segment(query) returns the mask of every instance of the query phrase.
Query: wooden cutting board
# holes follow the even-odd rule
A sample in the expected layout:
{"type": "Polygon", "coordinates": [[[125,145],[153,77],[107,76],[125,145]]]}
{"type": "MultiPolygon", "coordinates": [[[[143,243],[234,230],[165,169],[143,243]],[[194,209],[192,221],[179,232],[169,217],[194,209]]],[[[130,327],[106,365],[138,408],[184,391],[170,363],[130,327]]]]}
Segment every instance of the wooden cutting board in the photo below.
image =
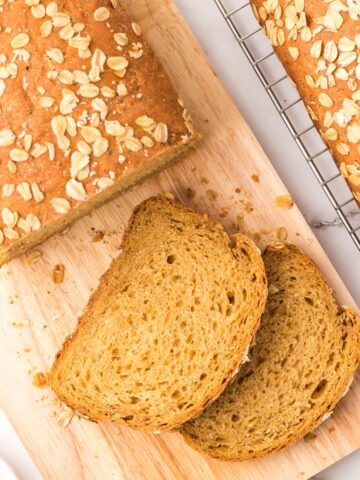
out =
{"type": "Polygon", "coordinates": [[[231,233],[240,227],[264,244],[279,227],[286,227],[289,239],[297,244],[316,261],[335,290],[340,304],[354,305],[353,300],[296,207],[286,211],[275,206],[275,197],[288,193],[250,130],[214,73],[205,56],[173,4],[164,0],[135,0],[129,3],[133,14],[143,26],[150,41],[165,65],[194,117],[204,139],[198,149],[187,159],[168,169],[137,189],[124,195],[76,224],[66,233],[53,238],[37,249],[43,254],[32,266],[24,256],[0,270],[0,407],[6,412],[46,479],[103,480],[120,479],[133,480],[184,479],[195,480],[270,479],[283,480],[306,479],[360,447],[360,385],[358,377],[334,415],[318,430],[316,439],[309,443],[302,442],[280,454],[248,463],[224,463],[205,459],[184,444],[177,434],[147,435],[111,424],[97,425],[75,417],[66,428],[59,426],[57,417],[61,411],[50,391],[36,388],[32,383],[35,372],[46,372],[66,335],[72,331],[76,322],[76,315],[85,305],[90,293],[118,250],[124,225],[134,205],[151,195],[169,190],[184,203],[208,213],[215,219],[223,222],[231,233]],[[54,285],[51,272],[56,264],[65,265],[65,281],[60,285],[54,285]],[[93,229],[107,232],[102,242],[91,242],[93,229]]]}

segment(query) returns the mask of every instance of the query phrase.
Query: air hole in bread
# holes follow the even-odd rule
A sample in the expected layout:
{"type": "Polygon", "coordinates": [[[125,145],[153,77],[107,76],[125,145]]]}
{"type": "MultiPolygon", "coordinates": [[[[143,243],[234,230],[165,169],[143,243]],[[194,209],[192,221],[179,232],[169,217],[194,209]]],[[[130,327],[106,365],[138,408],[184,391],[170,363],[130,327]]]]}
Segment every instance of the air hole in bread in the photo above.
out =
{"type": "Polygon", "coordinates": [[[175,390],[171,395],[171,396],[173,399],[177,399],[180,398],[181,394],[179,390],[175,390]]]}
{"type": "Polygon", "coordinates": [[[235,302],[235,297],[233,293],[229,293],[227,295],[228,301],[232,306],[235,302]]]}
{"type": "Polygon", "coordinates": [[[125,417],[122,417],[122,421],[123,420],[126,422],[133,420],[134,416],[133,415],[129,415],[125,417]]]}
{"type": "Polygon", "coordinates": [[[200,376],[200,381],[203,381],[207,376],[207,374],[206,373],[202,373],[200,376]]]}
{"type": "Polygon", "coordinates": [[[241,250],[242,254],[246,256],[247,257],[249,257],[249,255],[246,249],[245,248],[241,248],[241,250]]]}
{"type": "Polygon", "coordinates": [[[240,416],[237,414],[233,414],[231,417],[231,421],[234,422],[234,423],[239,421],[240,420],[240,416]]]}
{"type": "Polygon", "coordinates": [[[176,256],[174,255],[169,255],[167,258],[167,263],[169,264],[173,264],[175,262],[176,258],[176,256]]]}
{"type": "Polygon", "coordinates": [[[324,393],[326,386],[328,382],[326,379],[322,379],[324,380],[321,380],[313,392],[311,396],[312,399],[317,399],[324,393]]]}
{"type": "Polygon", "coordinates": [[[134,396],[130,397],[130,399],[132,404],[136,404],[140,402],[140,399],[137,397],[134,396]]]}
{"type": "Polygon", "coordinates": [[[313,299],[309,297],[306,297],[304,298],[306,303],[307,303],[311,306],[314,306],[314,301],[313,299]]]}
{"type": "Polygon", "coordinates": [[[118,348],[116,347],[114,348],[113,348],[111,352],[114,357],[119,356],[119,352],[120,353],[118,348]]]}

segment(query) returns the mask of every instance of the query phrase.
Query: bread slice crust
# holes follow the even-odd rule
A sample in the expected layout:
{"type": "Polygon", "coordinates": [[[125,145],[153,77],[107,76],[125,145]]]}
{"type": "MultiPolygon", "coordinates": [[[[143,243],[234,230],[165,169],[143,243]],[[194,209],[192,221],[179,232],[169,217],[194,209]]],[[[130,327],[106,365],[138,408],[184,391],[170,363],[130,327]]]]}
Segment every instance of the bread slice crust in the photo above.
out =
{"type": "Polygon", "coordinates": [[[102,278],[98,287],[80,318],[75,333],[68,338],[57,356],[50,374],[50,385],[59,398],[76,411],[95,421],[112,421],[148,432],[158,432],[171,430],[199,413],[219,396],[238,370],[258,326],[266,302],[267,286],[265,271],[260,252],[250,239],[242,235],[237,236],[233,245],[221,226],[216,224],[206,216],[193,211],[164,196],[150,198],[136,207],[124,236],[121,254],[102,278]],[[235,286],[239,283],[243,290],[235,294],[235,286]],[[116,301],[119,308],[115,311],[112,306],[116,301]]]}
{"type": "Polygon", "coordinates": [[[281,248],[267,247],[264,258],[269,284],[269,297],[260,328],[250,351],[250,362],[243,366],[238,375],[225,391],[222,396],[200,415],[182,426],[181,433],[186,442],[204,455],[226,461],[246,461],[279,451],[295,443],[324,421],[347,391],[360,360],[360,317],[349,308],[337,306],[332,292],[313,261],[304,255],[294,245],[285,245],[281,248]],[[315,313],[311,314],[311,308],[329,322],[328,328],[334,339],[333,345],[327,343],[332,336],[324,332],[322,324],[315,321],[315,313]],[[302,339],[312,322],[314,331],[306,340],[302,339]],[[311,369],[304,359],[312,357],[315,371],[308,373],[311,369]],[[323,361],[327,355],[329,364],[316,365],[318,356],[323,361]],[[300,315],[297,319],[291,308],[296,308],[300,315]],[[294,326],[284,327],[285,323],[293,321],[294,326]],[[281,291],[283,286],[288,286],[288,292],[281,291]],[[300,387],[308,390],[300,391],[300,387]]]}

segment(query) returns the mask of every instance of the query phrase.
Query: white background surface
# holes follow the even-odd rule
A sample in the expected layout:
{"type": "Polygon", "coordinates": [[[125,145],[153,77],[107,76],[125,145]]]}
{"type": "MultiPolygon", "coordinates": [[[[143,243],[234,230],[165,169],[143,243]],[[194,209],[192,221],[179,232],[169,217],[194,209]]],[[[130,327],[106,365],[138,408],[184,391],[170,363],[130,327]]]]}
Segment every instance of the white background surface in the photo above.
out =
{"type": "MultiPolygon", "coordinates": [[[[208,56],[215,69],[228,89],[301,210],[311,225],[320,222],[330,222],[330,226],[313,230],[359,305],[360,303],[360,254],[342,226],[331,224],[337,218],[333,209],[302,156],[248,62],[244,57],[233,36],[211,0],[176,0],[177,4],[208,56]]],[[[12,428],[4,416],[0,412],[0,455],[11,464],[21,480],[41,480],[41,476],[32,463],[29,456],[21,444],[12,428]]],[[[360,452],[354,454],[316,477],[319,480],[360,480],[360,452]]],[[[0,473],[0,480],[8,480],[0,473]]]]}

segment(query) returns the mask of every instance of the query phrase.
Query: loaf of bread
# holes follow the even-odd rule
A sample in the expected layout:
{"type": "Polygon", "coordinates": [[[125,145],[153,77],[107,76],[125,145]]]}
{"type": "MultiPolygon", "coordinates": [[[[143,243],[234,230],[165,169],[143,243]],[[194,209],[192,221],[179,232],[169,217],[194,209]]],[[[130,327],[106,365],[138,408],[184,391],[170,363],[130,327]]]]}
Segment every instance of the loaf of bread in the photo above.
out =
{"type": "Polygon", "coordinates": [[[232,247],[223,228],[202,215],[184,207],[165,197],[150,198],[135,209],[122,245],[123,252],[104,276],[81,317],[75,334],[68,339],[56,359],[50,375],[50,385],[60,399],[76,411],[96,421],[112,421],[145,431],[156,432],[170,430],[197,414],[220,394],[239,369],[257,327],[265,305],[267,290],[264,265],[258,248],[247,237],[239,235],[232,247]]]}
{"type": "Polygon", "coordinates": [[[339,166],[341,172],[352,190],[357,201],[360,202],[360,77],[360,3],[356,0],[251,0],[257,17],[289,75],[296,85],[307,107],[311,117],[318,128],[324,140],[329,146],[339,166]]]}
{"type": "Polygon", "coordinates": [[[295,442],[316,427],[330,415],[336,404],[346,392],[358,366],[360,355],[360,319],[351,309],[338,307],[331,291],[314,263],[293,246],[288,245],[281,248],[270,248],[265,252],[264,259],[269,285],[269,297],[261,325],[249,353],[250,361],[243,366],[238,375],[220,398],[200,415],[183,426],[182,433],[188,443],[205,455],[225,460],[247,460],[277,451],[295,442]]]}
{"type": "Polygon", "coordinates": [[[189,114],[175,92],[169,79],[142,35],[140,26],[132,21],[119,0],[19,0],[0,1],[0,264],[23,252],[61,229],[130,186],[189,151],[197,138],[189,114]]]}

